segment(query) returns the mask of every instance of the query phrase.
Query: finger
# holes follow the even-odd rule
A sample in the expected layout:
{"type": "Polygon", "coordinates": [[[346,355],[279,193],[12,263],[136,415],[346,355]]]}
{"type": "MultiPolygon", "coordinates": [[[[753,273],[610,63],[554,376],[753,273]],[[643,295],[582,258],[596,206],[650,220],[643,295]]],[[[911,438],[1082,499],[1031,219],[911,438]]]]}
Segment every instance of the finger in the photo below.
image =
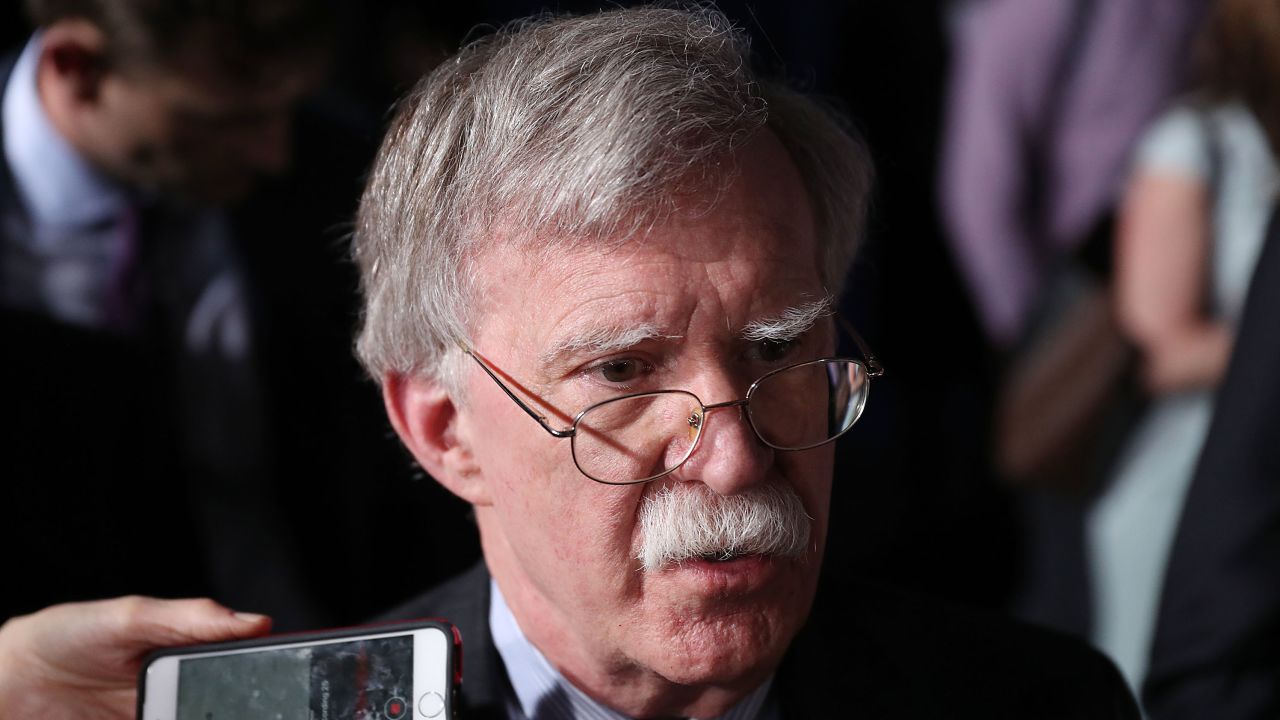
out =
{"type": "MultiPolygon", "coordinates": [[[[271,620],[265,616],[236,613],[210,600],[160,600],[142,597],[126,597],[117,599],[53,606],[29,616],[14,619],[0,632],[9,655],[30,657],[49,677],[61,677],[72,684],[107,685],[130,678],[147,652],[166,647],[240,639],[262,635],[270,629],[271,620]]],[[[0,661],[7,654],[0,651],[0,661]]]]}
{"type": "Polygon", "coordinates": [[[264,634],[270,629],[271,619],[264,615],[236,612],[208,599],[164,600],[142,597],[128,597],[110,601],[114,605],[108,609],[112,621],[109,626],[113,635],[112,642],[147,648],[225,641],[253,637],[264,634]]]}

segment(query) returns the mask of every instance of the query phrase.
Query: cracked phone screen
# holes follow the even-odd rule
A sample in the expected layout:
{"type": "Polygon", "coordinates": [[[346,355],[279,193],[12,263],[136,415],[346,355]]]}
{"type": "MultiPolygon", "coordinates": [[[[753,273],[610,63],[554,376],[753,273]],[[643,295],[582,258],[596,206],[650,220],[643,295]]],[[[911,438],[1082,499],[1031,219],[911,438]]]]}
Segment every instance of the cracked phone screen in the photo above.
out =
{"type": "Polygon", "coordinates": [[[389,720],[411,717],[409,700],[412,696],[413,636],[409,635],[383,638],[321,644],[290,648],[275,648],[215,656],[182,659],[179,669],[177,720],[372,720],[377,717],[389,720]]]}

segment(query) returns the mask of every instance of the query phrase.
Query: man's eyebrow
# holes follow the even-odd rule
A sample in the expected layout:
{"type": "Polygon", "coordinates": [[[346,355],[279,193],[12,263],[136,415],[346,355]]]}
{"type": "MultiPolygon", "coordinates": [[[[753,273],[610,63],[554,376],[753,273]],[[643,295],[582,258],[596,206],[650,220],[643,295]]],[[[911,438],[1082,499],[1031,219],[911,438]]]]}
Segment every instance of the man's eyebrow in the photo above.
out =
{"type": "Polygon", "coordinates": [[[679,337],[663,333],[656,325],[649,323],[624,327],[589,327],[568,334],[540,353],[540,360],[544,366],[555,363],[571,353],[586,352],[601,354],[626,349],[652,339],[675,339],[679,337]]]}
{"type": "Polygon", "coordinates": [[[820,319],[834,314],[832,297],[827,297],[787,308],[780,313],[772,317],[750,322],[743,329],[741,335],[747,341],[776,340],[788,340],[799,336],[811,328],[820,319]]]}

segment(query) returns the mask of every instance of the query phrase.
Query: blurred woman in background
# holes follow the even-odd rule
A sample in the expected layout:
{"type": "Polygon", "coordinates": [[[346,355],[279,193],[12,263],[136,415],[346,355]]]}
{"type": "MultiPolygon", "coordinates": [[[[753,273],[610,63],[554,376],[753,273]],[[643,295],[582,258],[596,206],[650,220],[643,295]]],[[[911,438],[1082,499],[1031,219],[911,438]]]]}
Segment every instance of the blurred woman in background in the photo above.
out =
{"type": "Polygon", "coordinates": [[[1153,401],[1112,471],[1110,481],[1087,518],[1086,537],[1094,600],[1093,639],[1115,660],[1136,691],[1145,677],[1163,577],[1184,499],[1209,423],[1215,391],[1232,352],[1233,335],[1280,184],[1276,158],[1280,142],[1280,3],[1275,0],[1217,0],[1210,14],[1201,46],[1200,80],[1197,92],[1165,114],[1147,131],[1136,154],[1131,179],[1120,211],[1115,250],[1115,288],[1118,322],[1142,355],[1142,379],[1153,401]]]}

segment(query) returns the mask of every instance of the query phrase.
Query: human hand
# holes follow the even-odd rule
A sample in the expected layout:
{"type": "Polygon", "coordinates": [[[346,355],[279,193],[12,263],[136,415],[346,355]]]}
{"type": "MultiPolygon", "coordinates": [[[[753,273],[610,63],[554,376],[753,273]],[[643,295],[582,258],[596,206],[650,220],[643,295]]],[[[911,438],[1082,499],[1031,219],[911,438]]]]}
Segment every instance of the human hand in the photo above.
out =
{"type": "Polygon", "coordinates": [[[249,638],[267,633],[272,621],[266,616],[234,612],[210,600],[163,600],[133,596],[109,600],[55,605],[26,616],[12,618],[0,628],[0,720],[72,720],[127,720],[135,716],[137,676],[143,659],[150,651],[165,647],[249,638]]]}

